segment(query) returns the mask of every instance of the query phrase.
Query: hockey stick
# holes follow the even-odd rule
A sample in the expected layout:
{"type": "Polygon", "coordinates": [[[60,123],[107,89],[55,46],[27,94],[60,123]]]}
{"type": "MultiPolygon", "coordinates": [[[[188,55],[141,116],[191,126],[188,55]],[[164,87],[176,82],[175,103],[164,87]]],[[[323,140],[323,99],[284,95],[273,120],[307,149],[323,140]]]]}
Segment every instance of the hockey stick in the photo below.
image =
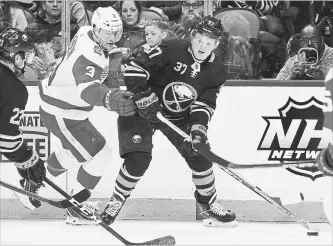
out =
{"type": "MultiPolygon", "coordinates": [[[[283,206],[274,201],[269,195],[264,192],[259,188],[251,184],[227,168],[229,163],[225,160],[219,157],[208,149],[209,148],[202,148],[198,150],[201,154],[214,163],[218,165],[218,167],[224,171],[232,177],[244,185],[257,194],[276,207],[293,219],[298,223],[304,227],[304,228],[309,229],[309,224],[305,221],[299,218],[290,211],[283,206]]],[[[174,130],[183,137],[185,141],[191,141],[189,135],[188,135],[167,119],[160,113],[157,113],[157,117],[164,123],[174,130]]]]}
{"type": "Polygon", "coordinates": [[[246,164],[242,165],[240,164],[228,163],[227,167],[229,168],[238,169],[262,168],[282,168],[295,167],[302,168],[309,167],[313,167],[317,166],[316,160],[303,160],[305,161],[287,162],[275,163],[269,164],[271,163],[250,164],[246,164]]]}
{"type": "MultiPolygon", "coordinates": [[[[256,168],[264,168],[281,167],[285,168],[290,167],[312,167],[317,166],[316,161],[317,160],[312,160],[296,161],[276,163],[270,164],[266,163],[254,164],[243,164],[245,165],[231,163],[223,158],[219,157],[219,165],[221,165],[225,167],[226,168],[243,169],[256,168]]],[[[189,141],[190,143],[191,139],[189,135],[188,135],[163,116],[161,113],[158,113],[157,116],[160,120],[171,128],[184,138],[185,141],[189,141]]]]}
{"type": "Polygon", "coordinates": [[[83,214],[91,218],[91,219],[99,222],[98,224],[101,226],[125,245],[175,245],[176,242],[174,237],[172,236],[166,236],[158,238],[148,241],[140,243],[134,243],[127,240],[110,227],[102,221],[98,220],[97,219],[95,215],[93,215],[87,210],[82,206],[82,204],[77,201],[58,186],[46,177],[45,176],[44,181],[63,196],[74,206],[73,209],[78,213],[83,214]]]}
{"type": "MultiPolygon", "coordinates": [[[[56,201],[40,196],[30,192],[17,187],[3,181],[0,181],[0,185],[16,192],[30,197],[45,203],[47,203],[55,207],[64,209],[69,207],[73,205],[66,199],[67,200],[56,201]]],[[[74,197],[79,201],[82,201],[80,202],[87,200],[90,196],[90,191],[85,189],[86,190],[83,190],[73,196],[74,197]]]]}

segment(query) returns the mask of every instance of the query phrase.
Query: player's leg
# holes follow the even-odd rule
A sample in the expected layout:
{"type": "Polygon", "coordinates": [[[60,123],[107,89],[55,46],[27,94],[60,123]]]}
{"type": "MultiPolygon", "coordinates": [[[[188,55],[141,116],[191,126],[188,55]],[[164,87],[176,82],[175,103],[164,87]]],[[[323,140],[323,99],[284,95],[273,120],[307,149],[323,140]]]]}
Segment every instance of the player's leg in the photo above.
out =
{"type": "MultiPolygon", "coordinates": [[[[194,150],[188,147],[188,145],[184,144],[183,138],[182,138],[175,132],[172,129],[166,128],[161,130],[162,132],[168,139],[177,149],[179,153],[183,156],[188,165],[192,171],[192,180],[196,188],[194,194],[195,198],[198,203],[200,211],[200,215],[203,219],[204,225],[209,226],[217,226],[232,227],[237,226],[236,215],[232,211],[224,209],[217,201],[217,193],[215,185],[215,178],[211,162],[201,155],[197,154],[194,150]]],[[[188,128],[185,123],[179,127],[185,130],[188,128]]]]}
{"type": "MultiPolygon", "coordinates": [[[[19,182],[20,186],[25,190],[36,194],[42,185],[41,178],[45,173],[44,161],[42,161],[36,151],[30,148],[23,142],[22,133],[19,127],[19,119],[15,120],[11,120],[13,111],[13,107],[10,107],[8,106],[1,109],[0,116],[0,153],[15,164],[17,168],[18,172],[22,178],[19,182]]],[[[41,206],[41,202],[39,201],[21,194],[14,192],[14,193],[27,209],[28,208],[32,210],[36,208],[41,206]]]]}
{"type": "Polygon", "coordinates": [[[125,202],[149,166],[152,156],[151,157],[152,145],[152,134],[153,130],[151,126],[147,121],[135,116],[125,117],[119,116],[118,121],[118,132],[120,155],[124,160],[124,162],[120,169],[117,179],[116,179],[114,192],[104,211],[101,215],[101,219],[107,224],[113,223],[125,202]]]}
{"type": "MultiPolygon", "coordinates": [[[[111,159],[111,150],[106,143],[104,138],[91,123],[89,120],[76,121],[57,117],[48,113],[41,109],[40,110],[41,116],[44,124],[55,136],[59,138],[62,144],[62,148],[52,153],[47,161],[47,171],[53,176],[58,176],[65,172],[69,169],[77,166],[79,167],[76,179],[71,182],[73,186],[72,193],[76,193],[83,189],[93,190],[99,182],[102,177],[105,167],[111,159]]],[[[93,221],[87,221],[86,218],[78,214],[70,207],[68,211],[67,223],[72,224],[86,224],[97,223],[93,221]]],[[[87,201],[82,204],[93,213],[97,212],[98,208],[96,203],[91,201],[87,201]]]]}

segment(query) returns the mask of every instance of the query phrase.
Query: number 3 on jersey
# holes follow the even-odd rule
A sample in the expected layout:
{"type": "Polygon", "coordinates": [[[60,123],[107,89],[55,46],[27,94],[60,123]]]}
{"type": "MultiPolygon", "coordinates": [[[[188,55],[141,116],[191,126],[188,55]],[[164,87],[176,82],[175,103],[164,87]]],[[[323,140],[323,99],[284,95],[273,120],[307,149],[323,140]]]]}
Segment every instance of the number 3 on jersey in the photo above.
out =
{"type": "Polygon", "coordinates": [[[20,110],[19,108],[14,108],[13,111],[14,115],[10,118],[10,123],[12,124],[19,125],[20,123],[21,118],[24,112],[24,110],[20,110]]]}
{"type": "Polygon", "coordinates": [[[91,77],[92,79],[94,77],[95,71],[95,67],[91,66],[86,66],[86,68],[87,72],[85,74],[91,77]]]}

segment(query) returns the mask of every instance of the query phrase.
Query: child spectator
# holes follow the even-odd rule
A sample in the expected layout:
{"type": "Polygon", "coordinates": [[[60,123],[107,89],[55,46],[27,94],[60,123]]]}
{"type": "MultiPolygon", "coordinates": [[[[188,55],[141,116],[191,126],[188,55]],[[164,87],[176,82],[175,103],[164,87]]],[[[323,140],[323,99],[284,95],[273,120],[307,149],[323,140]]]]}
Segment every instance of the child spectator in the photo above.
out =
{"type": "Polygon", "coordinates": [[[152,22],[151,22],[145,26],[145,38],[147,43],[142,46],[145,49],[143,50],[148,50],[157,46],[161,44],[164,39],[166,39],[166,38],[168,34],[168,25],[161,21],[154,21],[152,22]]]}

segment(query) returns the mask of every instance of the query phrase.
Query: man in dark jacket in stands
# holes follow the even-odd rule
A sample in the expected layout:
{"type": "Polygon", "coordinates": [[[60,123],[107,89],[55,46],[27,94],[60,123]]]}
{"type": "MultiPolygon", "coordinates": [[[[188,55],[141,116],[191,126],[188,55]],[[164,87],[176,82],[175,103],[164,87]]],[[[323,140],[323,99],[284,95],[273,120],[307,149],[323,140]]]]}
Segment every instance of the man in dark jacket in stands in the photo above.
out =
{"type": "MultiPolygon", "coordinates": [[[[29,25],[25,31],[32,37],[36,47],[37,53],[31,66],[37,75],[37,79],[42,79],[47,77],[49,71],[56,60],[61,55],[62,45],[62,27],[61,20],[62,6],[62,2],[57,0],[51,1],[46,0],[42,4],[42,9],[45,13],[37,15],[37,16],[34,22],[29,25]]],[[[80,22],[81,19],[88,19],[84,15],[83,18],[78,18],[78,16],[74,16],[74,14],[77,14],[83,7],[82,3],[78,2],[71,3],[71,28],[70,26],[71,37],[73,37],[78,30],[82,24],[80,22]]],[[[81,14],[86,15],[85,12],[81,14]]],[[[82,23],[85,24],[84,20],[82,23]]]]}

